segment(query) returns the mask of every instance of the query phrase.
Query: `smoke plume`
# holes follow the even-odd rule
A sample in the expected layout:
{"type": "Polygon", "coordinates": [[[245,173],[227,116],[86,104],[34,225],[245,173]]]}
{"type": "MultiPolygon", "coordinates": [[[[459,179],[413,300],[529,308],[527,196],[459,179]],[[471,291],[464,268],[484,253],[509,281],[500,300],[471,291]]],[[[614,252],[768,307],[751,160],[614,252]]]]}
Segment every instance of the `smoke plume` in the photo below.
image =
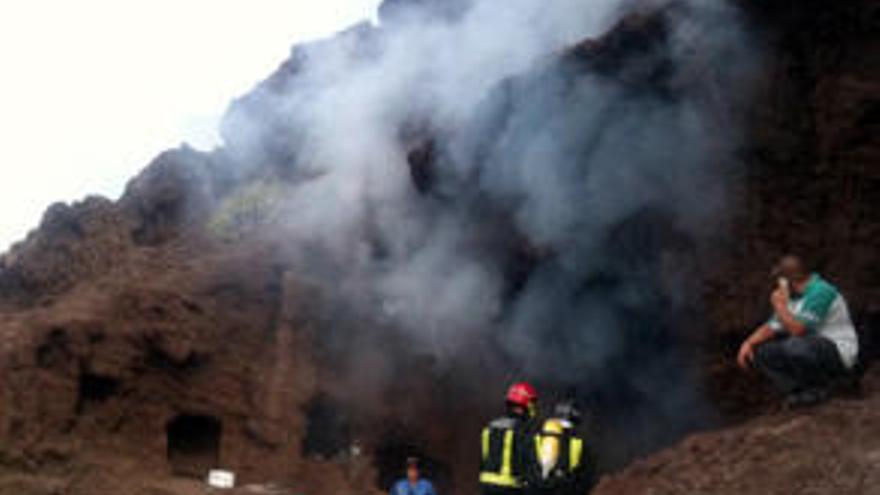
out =
{"type": "MultiPolygon", "coordinates": [[[[413,404],[428,402],[435,429],[464,421],[429,393],[393,397],[408,382],[453,394],[458,405],[477,405],[479,413],[499,408],[503,383],[516,377],[535,381],[551,394],[574,393],[593,408],[609,445],[606,466],[662,444],[705,421],[709,412],[700,395],[687,340],[701,328],[693,268],[703,240],[720,233],[738,140],[735,94],[742,98],[755,62],[738,12],[721,0],[654,3],[617,0],[475,0],[471,2],[386,1],[378,25],[362,24],[328,40],[297,47],[280,71],[232,107],[222,127],[228,153],[239,178],[283,181],[287,185],[271,235],[283,238],[292,270],[319,289],[326,301],[318,339],[335,364],[341,389],[361,407],[390,408],[404,415],[426,409],[413,404]]],[[[463,431],[460,450],[472,449],[476,431],[463,431]]]]}

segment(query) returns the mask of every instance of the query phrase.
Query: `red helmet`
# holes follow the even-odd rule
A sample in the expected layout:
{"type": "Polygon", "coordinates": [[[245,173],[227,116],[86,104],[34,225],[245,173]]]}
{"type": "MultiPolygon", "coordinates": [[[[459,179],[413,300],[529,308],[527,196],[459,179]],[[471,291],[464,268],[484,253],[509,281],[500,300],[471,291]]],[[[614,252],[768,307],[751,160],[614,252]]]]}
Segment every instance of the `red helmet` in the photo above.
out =
{"type": "Polygon", "coordinates": [[[508,403],[524,407],[528,407],[538,399],[538,394],[535,388],[531,384],[524,382],[514,384],[509,388],[506,399],[508,403]]]}

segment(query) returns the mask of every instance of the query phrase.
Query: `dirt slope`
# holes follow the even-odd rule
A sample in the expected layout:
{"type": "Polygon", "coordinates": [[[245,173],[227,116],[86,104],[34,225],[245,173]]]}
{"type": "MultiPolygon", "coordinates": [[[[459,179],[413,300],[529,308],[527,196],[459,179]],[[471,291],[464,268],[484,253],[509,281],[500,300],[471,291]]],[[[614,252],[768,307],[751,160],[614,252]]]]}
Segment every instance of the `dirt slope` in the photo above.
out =
{"type": "Polygon", "coordinates": [[[791,412],[780,412],[720,431],[695,434],[676,446],[643,460],[637,461],[629,468],[605,479],[595,493],[599,495],[654,495],[679,494],[708,495],[749,494],[774,495],[805,494],[866,495],[880,492],[880,424],[877,420],[877,412],[880,408],[880,374],[872,373],[865,381],[865,399],[841,399],[811,410],[791,412]]]}

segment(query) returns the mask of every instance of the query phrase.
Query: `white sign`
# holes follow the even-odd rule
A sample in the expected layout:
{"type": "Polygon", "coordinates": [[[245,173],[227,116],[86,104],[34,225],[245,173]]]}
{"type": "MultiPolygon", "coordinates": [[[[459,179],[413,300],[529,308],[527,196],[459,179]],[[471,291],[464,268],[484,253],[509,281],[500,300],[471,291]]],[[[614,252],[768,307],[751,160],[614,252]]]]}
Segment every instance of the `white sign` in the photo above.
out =
{"type": "Polygon", "coordinates": [[[235,488],[235,475],[233,472],[222,470],[211,470],[209,473],[207,482],[209,486],[216,488],[227,489],[235,488]]]}

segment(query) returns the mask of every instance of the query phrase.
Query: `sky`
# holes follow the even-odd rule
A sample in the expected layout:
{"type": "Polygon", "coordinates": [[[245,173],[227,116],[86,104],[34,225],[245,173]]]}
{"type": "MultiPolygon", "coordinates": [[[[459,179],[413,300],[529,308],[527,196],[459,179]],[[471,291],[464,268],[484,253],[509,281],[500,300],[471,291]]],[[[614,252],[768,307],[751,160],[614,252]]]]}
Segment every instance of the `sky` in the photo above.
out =
{"type": "Polygon", "coordinates": [[[0,2],[0,253],[37,226],[46,206],[58,201],[75,201],[93,193],[117,199],[128,181],[161,151],[187,143],[198,149],[209,150],[219,144],[218,123],[229,102],[272,72],[286,58],[293,43],[331,34],[363,19],[373,18],[380,0],[170,0],[29,0],[0,2]]]}

